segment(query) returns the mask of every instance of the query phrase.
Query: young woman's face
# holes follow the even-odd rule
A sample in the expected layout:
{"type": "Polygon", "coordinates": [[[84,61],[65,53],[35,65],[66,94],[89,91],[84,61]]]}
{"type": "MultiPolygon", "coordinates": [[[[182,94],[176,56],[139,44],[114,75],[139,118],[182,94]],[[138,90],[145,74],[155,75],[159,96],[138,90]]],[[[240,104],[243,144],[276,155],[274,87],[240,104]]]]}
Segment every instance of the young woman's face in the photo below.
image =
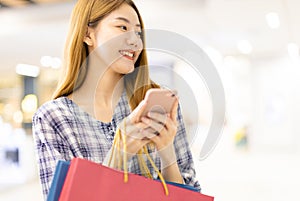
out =
{"type": "Polygon", "coordinates": [[[141,26],[137,14],[133,8],[127,4],[123,4],[120,8],[114,11],[100,21],[96,28],[92,30],[91,40],[92,38],[92,44],[90,49],[95,50],[96,55],[112,70],[120,74],[126,74],[132,72],[134,69],[134,64],[139,56],[143,48],[143,45],[141,37],[141,26]]]}

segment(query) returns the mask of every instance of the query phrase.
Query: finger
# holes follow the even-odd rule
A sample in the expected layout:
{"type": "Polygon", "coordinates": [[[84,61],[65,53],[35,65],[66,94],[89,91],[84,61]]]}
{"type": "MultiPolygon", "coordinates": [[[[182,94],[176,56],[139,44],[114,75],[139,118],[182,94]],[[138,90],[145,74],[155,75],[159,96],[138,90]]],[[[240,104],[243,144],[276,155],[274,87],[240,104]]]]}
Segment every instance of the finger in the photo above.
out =
{"type": "Polygon", "coordinates": [[[168,130],[173,130],[174,128],[178,128],[177,127],[176,121],[175,123],[171,118],[167,118],[165,122],[164,126],[166,129],[166,130],[170,131],[168,130]]]}
{"type": "Polygon", "coordinates": [[[142,122],[139,123],[135,124],[132,124],[127,127],[126,126],[126,131],[122,131],[122,133],[131,138],[136,139],[142,139],[146,137],[142,134],[142,130],[148,127],[149,127],[149,126],[142,122]]]}
{"type": "Polygon", "coordinates": [[[170,116],[173,121],[176,121],[177,117],[178,102],[178,98],[177,97],[176,101],[175,101],[171,111],[170,116]]]}
{"type": "Polygon", "coordinates": [[[138,122],[140,123],[132,124],[128,124],[126,125],[126,129],[125,131],[124,126],[125,125],[121,124],[121,131],[122,131],[128,135],[131,133],[133,133],[148,127],[148,125],[142,122],[138,122]]]}
{"type": "Polygon", "coordinates": [[[148,126],[152,128],[159,133],[160,133],[165,129],[164,125],[151,119],[147,117],[142,117],[142,122],[143,122],[148,125],[148,126]]]}
{"type": "Polygon", "coordinates": [[[131,154],[136,154],[138,150],[140,150],[142,147],[151,142],[149,139],[142,139],[140,140],[132,140],[130,141],[126,144],[127,148],[127,152],[131,154]]]}
{"type": "Polygon", "coordinates": [[[143,136],[142,131],[141,129],[140,131],[134,132],[131,133],[126,135],[129,141],[130,140],[140,140],[144,138],[144,134],[143,136]]]}
{"type": "Polygon", "coordinates": [[[139,104],[129,116],[130,121],[133,123],[139,122],[140,121],[140,117],[144,110],[146,106],[146,100],[145,102],[144,100],[139,103],[139,104]]]}
{"type": "Polygon", "coordinates": [[[160,143],[161,139],[161,137],[156,135],[150,138],[149,139],[156,145],[160,143]]]}
{"type": "Polygon", "coordinates": [[[171,118],[167,117],[167,115],[153,112],[150,112],[149,115],[151,119],[156,121],[161,124],[165,126],[164,127],[168,130],[177,128],[177,123],[176,119],[174,122],[171,118]]]}
{"type": "Polygon", "coordinates": [[[148,118],[149,117],[157,122],[160,122],[162,124],[166,124],[167,116],[166,114],[163,114],[155,112],[149,112],[148,114],[148,118]]]}
{"type": "Polygon", "coordinates": [[[158,131],[155,131],[153,128],[149,127],[147,128],[142,130],[142,132],[141,132],[145,139],[150,139],[156,136],[158,135],[154,133],[158,131]]]}

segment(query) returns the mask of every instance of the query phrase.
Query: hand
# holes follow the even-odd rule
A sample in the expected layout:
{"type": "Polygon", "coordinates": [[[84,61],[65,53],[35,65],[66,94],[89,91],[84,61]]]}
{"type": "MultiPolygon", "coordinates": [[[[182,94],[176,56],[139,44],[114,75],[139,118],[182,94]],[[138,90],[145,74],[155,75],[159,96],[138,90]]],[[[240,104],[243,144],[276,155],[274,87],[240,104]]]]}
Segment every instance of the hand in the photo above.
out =
{"type": "Polygon", "coordinates": [[[143,129],[143,134],[149,138],[155,144],[158,151],[159,151],[171,145],[173,145],[173,142],[177,132],[177,115],[178,101],[177,99],[173,106],[170,114],[163,114],[152,112],[148,113],[147,117],[142,117],[142,122],[149,128],[143,129]]]}
{"type": "MultiPolygon", "coordinates": [[[[127,154],[132,155],[136,154],[143,146],[150,142],[149,138],[145,137],[147,136],[141,133],[142,130],[148,127],[148,125],[140,121],[140,117],[146,105],[144,101],[142,101],[129,116],[122,121],[119,126],[118,126],[121,131],[121,135],[126,138],[126,146],[127,154]]],[[[121,149],[123,149],[123,144],[121,139],[120,146],[121,144],[121,149]]]]}

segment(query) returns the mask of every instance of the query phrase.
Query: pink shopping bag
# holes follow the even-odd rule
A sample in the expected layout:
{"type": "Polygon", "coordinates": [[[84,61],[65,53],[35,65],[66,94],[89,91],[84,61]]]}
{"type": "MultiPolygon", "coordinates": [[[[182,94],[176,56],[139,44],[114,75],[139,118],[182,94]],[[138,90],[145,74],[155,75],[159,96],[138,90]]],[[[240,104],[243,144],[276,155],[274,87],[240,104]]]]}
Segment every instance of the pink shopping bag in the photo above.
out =
{"type": "Polygon", "coordinates": [[[60,196],[60,201],[214,201],[213,197],[172,185],[167,183],[169,195],[166,195],[161,182],[133,174],[129,173],[127,183],[124,182],[124,173],[96,163],[84,159],[74,158],[71,162],[60,196]]]}

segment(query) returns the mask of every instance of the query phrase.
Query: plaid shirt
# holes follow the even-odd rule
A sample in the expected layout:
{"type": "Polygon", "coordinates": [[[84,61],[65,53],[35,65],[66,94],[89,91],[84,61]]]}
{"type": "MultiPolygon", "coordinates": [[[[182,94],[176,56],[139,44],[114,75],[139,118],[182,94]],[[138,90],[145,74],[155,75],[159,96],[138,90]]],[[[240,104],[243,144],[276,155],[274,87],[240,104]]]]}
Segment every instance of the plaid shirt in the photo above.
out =
{"type": "MultiPolygon", "coordinates": [[[[62,160],[68,161],[75,157],[84,158],[97,163],[102,163],[112,145],[114,137],[118,124],[131,113],[127,98],[126,92],[124,92],[121,97],[115,109],[112,121],[108,123],[104,123],[95,119],[83,110],[71,100],[66,97],[61,97],[55,100],[50,101],[41,106],[35,114],[33,118],[33,132],[38,159],[39,174],[45,199],[48,194],[57,161],[62,160]]],[[[180,109],[178,109],[178,130],[174,142],[178,165],[185,183],[194,187],[200,190],[200,186],[196,178],[192,156],[188,143],[180,109]]],[[[135,156],[129,160],[128,171],[137,174],[142,174],[139,167],[137,157],[135,156]]],[[[160,161],[155,152],[150,150],[150,154],[155,162],[158,168],[160,167],[160,161]]],[[[157,174],[148,161],[146,162],[154,178],[157,178],[157,174]]]]}

